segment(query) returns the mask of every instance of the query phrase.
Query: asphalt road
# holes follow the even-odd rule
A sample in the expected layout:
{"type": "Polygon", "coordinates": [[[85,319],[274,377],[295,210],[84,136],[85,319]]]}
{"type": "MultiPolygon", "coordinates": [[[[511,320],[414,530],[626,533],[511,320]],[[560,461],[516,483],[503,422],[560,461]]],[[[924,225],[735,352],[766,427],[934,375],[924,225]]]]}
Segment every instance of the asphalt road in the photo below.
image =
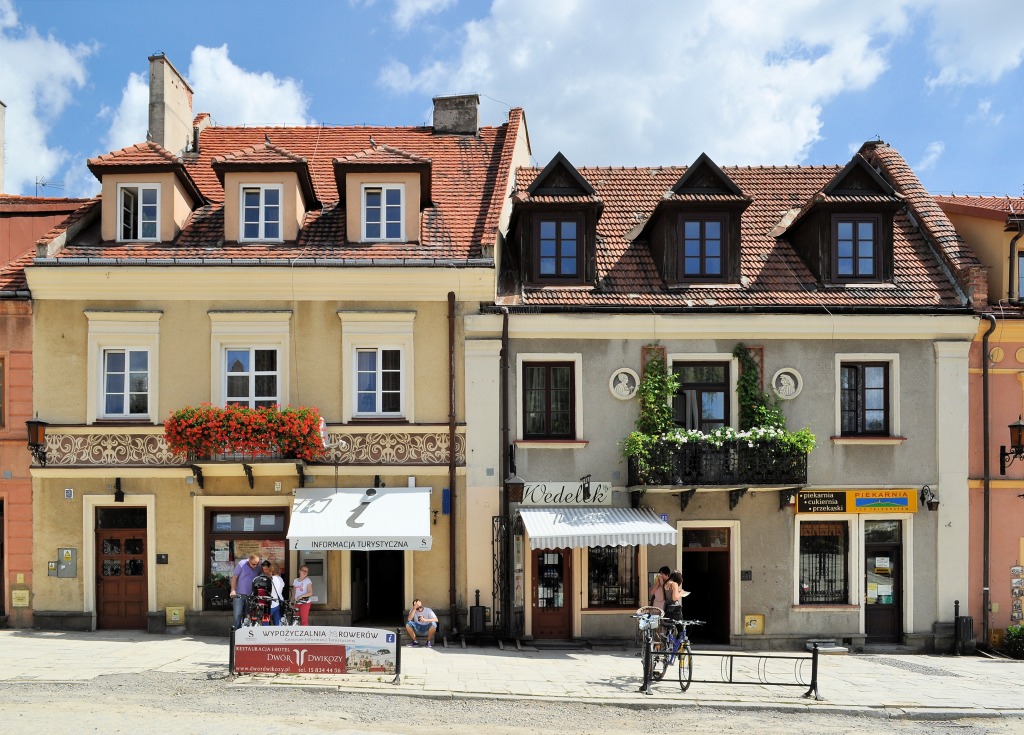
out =
{"type": "Polygon", "coordinates": [[[965,735],[1024,733],[1024,717],[1003,717],[929,721],[885,718],[882,712],[857,716],[826,710],[787,712],[750,706],[731,709],[685,706],[668,701],[642,700],[629,706],[584,704],[513,698],[435,698],[367,692],[239,685],[221,674],[144,673],[101,676],[75,683],[22,682],[0,683],[0,730],[6,734],[147,733],[206,733],[250,735],[288,733],[347,735],[378,733],[429,735],[472,732],[517,735],[635,735],[639,733],[691,733],[793,735],[828,733],[896,733],[900,735],[946,733],[965,735]]]}

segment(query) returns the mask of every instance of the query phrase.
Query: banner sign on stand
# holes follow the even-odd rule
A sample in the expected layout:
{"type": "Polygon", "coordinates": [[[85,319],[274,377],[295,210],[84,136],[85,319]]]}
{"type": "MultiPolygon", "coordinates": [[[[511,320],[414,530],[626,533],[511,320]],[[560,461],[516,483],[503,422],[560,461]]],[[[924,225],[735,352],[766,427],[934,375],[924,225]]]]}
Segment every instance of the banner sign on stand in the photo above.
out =
{"type": "Polygon", "coordinates": [[[260,627],[242,627],[235,631],[232,638],[233,658],[232,671],[238,673],[395,675],[397,681],[400,671],[399,634],[397,630],[324,626],[264,626],[260,627]]]}

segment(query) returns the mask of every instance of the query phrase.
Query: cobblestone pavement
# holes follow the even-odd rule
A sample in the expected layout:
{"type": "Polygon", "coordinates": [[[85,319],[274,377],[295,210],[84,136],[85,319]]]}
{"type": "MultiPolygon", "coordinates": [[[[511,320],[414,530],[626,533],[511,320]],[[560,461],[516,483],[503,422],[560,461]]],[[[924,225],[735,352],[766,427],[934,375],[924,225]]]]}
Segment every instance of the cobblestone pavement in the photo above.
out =
{"type": "MultiPolygon", "coordinates": [[[[886,713],[891,717],[930,718],[1024,716],[1024,661],[929,655],[822,655],[819,659],[818,686],[822,701],[803,697],[811,676],[810,659],[798,663],[780,653],[736,658],[732,679],[753,684],[724,684],[721,679],[723,658],[713,655],[694,656],[694,682],[685,694],[675,680],[653,684],[654,697],[639,693],[641,662],[633,651],[549,650],[482,647],[402,648],[400,683],[371,676],[301,675],[238,675],[234,686],[270,686],[356,690],[439,698],[465,697],[532,698],[643,706],[699,706],[886,713]],[[758,683],[762,678],[775,682],[804,682],[803,686],[769,686],[758,683]]],[[[229,647],[226,638],[156,635],[137,632],[55,632],[0,630],[0,649],[5,653],[0,682],[66,682],[88,680],[104,675],[148,672],[201,674],[227,678],[229,647]]]]}

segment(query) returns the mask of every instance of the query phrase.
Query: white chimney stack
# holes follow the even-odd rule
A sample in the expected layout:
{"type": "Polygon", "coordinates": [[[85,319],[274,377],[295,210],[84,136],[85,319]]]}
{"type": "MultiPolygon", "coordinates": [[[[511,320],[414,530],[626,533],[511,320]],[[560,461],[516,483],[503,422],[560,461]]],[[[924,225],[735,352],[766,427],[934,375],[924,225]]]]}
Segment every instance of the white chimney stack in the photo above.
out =
{"type": "Polygon", "coordinates": [[[191,147],[193,135],[192,90],[182,76],[173,65],[161,52],[149,57],[149,114],[148,129],[149,139],[175,154],[180,154],[191,147]]]}

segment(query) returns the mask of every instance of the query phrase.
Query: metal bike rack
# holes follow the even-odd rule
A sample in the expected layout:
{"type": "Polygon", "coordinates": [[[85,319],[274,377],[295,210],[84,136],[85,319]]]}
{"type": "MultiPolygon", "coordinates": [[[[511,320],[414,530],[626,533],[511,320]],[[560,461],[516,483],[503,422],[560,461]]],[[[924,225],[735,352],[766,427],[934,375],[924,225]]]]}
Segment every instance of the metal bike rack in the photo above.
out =
{"type": "Polygon", "coordinates": [[[802,696],[807,699],[813,695],[816,701],[824,701],[818,690],[818,666],[819,654],[818,645],[814,644],[812,651],[808,654],[772,655],[749,653],[703,652],[690,652],[693,658],[717,657],[721,659],[721,673],[719,679],[691,679],[691,683],[720,684],[724,683],[741,685],[745,684],[777,686],[808,687],[802,696]],[[768,664],[781,661],[793,661],[793,681],[774,681],[769,679],[768,664]],[[736,680],[735,663],[737,659],[756,659],[757,680],[736,680]],[[809,683],[804,677],[804,665],[810,661],[811,670],[809,683]]]}

